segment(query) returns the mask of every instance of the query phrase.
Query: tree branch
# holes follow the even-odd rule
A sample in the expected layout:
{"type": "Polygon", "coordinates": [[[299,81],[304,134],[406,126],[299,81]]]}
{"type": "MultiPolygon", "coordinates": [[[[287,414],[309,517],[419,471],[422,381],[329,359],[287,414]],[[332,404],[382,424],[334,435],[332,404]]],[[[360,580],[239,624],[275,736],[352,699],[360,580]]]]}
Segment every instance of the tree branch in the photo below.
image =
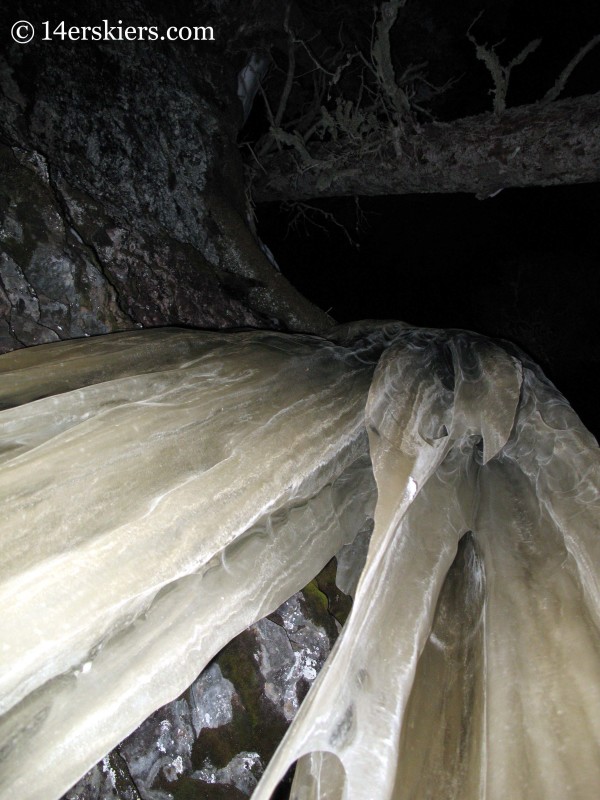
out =
{"type": "Polygon", "coordinates": [[[382,90],[388,99],[393,110],[394,122],[401,127],[403,122],[410,114],[410,106],[405,93],[397,82],[393,64],[390,38],[391,30],[395,24],[400,10],[405,4],[406,0],[388,0],[381,5],[379,18],[376,25],[376,36],[372,44],[372,56],[378,80],[382,90]]]}
{"type": "Polygon", "coordinates": [[[284,23],[284,29],[288,36],[288,68],[284,87],[273,123],[276,128],[280,127],[287,105],[293,84],[295,71],[295,45],[294,36],[289,26],[289,22],[291,7],[291,2],[287,7],[284,23]]]}
{"type": "Polygon", "coordinates": [[[593,182],[600,180],[600,93],[592,95],[562,100],[549,104],[540,103],[507,109],[501,117],[491,113],[444,123],[431,123],[406,138],[403,144],[404,158],[397,158],[393,141],[383,141],[375,154],[366,154],[345,142],[343,148],[335,150],[331,142],[311,149],[312,163],[300,172],[290,152],[285,150],[264,160],[266,173],[256,179],[254,186],[255,202],[274,200],[305,200],[313,198],[339,196],[466,192],[485,198],[505,188],[593,182]]]}
{"type": "Polygon", "coordinates": [[[600,34],[592,38],[585,46],[580,49],[565,68],[553,86],[546,94],[543,99],[543,102],[553,102],[557,99],[564,89],[567,82],[571,74],[575,68],[592,49],[600,43],[600,34]]]}
{"type": "Polygon", "coordinates": [[[476,55],[479,60],[483,61],[491,75],[494,83],[494,111],[498,116],[506,111],[506,97],[509,86],[510,75],[513,68],[522,64],[530,54],[534,52],[541,43],[541,39],[533,40],[514,58],[505,66],[503,67],[495,50],[496,44],[489,48],[487,44],[480,45],[470,33],[471,29],[484,13],[480,12],[467,31],[467,38],[476,47],[476,55]]]}

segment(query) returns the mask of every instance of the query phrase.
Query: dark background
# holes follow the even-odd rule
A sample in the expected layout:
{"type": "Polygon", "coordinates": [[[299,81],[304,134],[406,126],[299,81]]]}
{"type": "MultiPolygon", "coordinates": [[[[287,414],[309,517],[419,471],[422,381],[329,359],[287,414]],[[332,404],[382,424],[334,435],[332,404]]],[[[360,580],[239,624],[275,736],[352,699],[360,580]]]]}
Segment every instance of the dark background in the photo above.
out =
{"type": "Polygon", "coordinates": [[[307,296],[341,322],[360,318],[399,319],[419,326],[461,328],[511,340],[528,352],[571,402],[585,423],[599,437],[600,415],[597,400],[600,353],[599,327],[600,269],[599,222],[600,184],[509,190],[482,202],[469,195],[424,195],[360,200],[366,218],[358,232],[351,226],[355,219],[354,204],[341,201],[320,202],[319,207],[345,221],[356,242],[349,242],[344,232],[329,220],[315,217],[325,231],[302,221],[290,228],[290,212],[273,204],[260,208],[260,233],[273,252],[284,274],[307,296]]]}

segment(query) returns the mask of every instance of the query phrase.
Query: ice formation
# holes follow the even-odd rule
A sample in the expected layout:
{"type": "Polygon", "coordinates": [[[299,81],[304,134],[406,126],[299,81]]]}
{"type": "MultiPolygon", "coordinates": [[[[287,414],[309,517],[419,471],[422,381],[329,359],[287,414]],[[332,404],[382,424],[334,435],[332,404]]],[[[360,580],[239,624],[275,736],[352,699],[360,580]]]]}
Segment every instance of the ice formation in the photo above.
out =
{"type": "Polygon", "coordinates": [[[353,552],[364,555],[364,546],[347,547],[374,516],[374,528],[352,611],[340,638],[252,797],[267,800],[291,764],[298,761],[292,796],[298,800],[320,800],[593,798],[600,784],[599,449],[563,398],[522,354],[466,332],[421,330],[392,323],[356,325],[333,332],[331,339],[255,331],[222,333],[161,329],[54,343],[0,357],[0,491],[2,498],[0,588],[0,798],[55,800],[154,710],[181,693],[227,641],[294,594],[343,546],[345,578],[354,586],[353,552]]]}

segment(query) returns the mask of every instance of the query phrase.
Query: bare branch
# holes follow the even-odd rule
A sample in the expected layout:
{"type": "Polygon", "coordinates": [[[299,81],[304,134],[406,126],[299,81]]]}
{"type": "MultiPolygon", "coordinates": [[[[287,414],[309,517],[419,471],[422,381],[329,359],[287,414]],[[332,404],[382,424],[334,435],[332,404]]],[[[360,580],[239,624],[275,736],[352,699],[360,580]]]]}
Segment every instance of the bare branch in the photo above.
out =
{"type": "Polygon", "coordinates": [[[571,74],[575,68],[581,61],[594,47],[600,43],[600,33],[594,37],[583,47],[576,54],[562,72],[553,86],[546,94],[541,101],[545,103],[555,101],[563,91],[568,80],[571,74]]]}
{"type": "Polygon", "coordinates": [[[313,62],[316,68],[325,74],[333,78],[335,73],[327,69],[324,65],[317,57],[306,41],[302,39],[297,39],[295,42],[301,45],[309,57],[313,62]]]}
{"type": "Polygon", "coordinates": [[[309,228],[313,227],[326,233],[331,232],[331,225],[340,229],[351,246],[356,247],[356,242],[352,237],[346,225],[340,222],[333,213],[314,205],[303,202],[298,202],[285,206],[294,213],[289,224],[289,229],[299,230],[301,224],[307,233],[309,228]]]}
{"type": "Polygon", "coordinates": [[[509,62],[507,66],[503,67],[495,50],[497,44],[488,47],[487,43],[480,45],[472,35],[471,30],[475,24],[481,17],[483,13],[481,12],[470,25],[467,31],[467,38],[475,46],[477,58],[485,63],[494,83],[493,93],[494,97],[493,108],[495,114],[500,115],[506,111],[506,97],[508,90],[511,70],[516,66],[522,64],[529,55],[534,52],[541,43],[541,39],[533,40],[514,58],[509,62]]]}
{"type": "Polygon", "coordinates": [[[254,149],[249,142],[243,142],[240,146],[248,149],[253,159],[256,163],[258,167],[262,170],[263,173],[268,174],[265,168],[261,162],[254,149]]]}
{"type": "Polygon", "coordinates": [[[391,30],[396,22],[399,10],[405,5],[406,0],[386,0],[381,6],[379,19],[375,27],[376,34],[372,47],[372,54],[373,62],[376,68],[378,80],[383,91],[389,100],[394,112],[394,120],[397,125],[403,127],[403,123],[410,114],[410,106],[405,93],[401,88],[396,79],[392,58],[390,40],[391,30]]]}
{"type": "Polygon", "coordinates": [[[508,78],[513,67],[517,66],[523,63],[527,57],[529,55],[533,53],[541,43],[542,39],[535,39],[530,42],[517,56],[510,61],[506,69],[507,82],[508,82],[508,78]]]}
{"type": "Polygon", "coordinates": [[[284,24],[284,28],[288,36],[288,67],[286,80],[279,104],[274,120],[274,126],[279,129],[287,106],[290,93],[293,85],[295,69],[295,40],[289,26],[289,21],[291,9],[291,1],[287,6],[284,24]]]}
{"type": "Polygon", "coordinates": [[[392,144],[396,156],[401,157],[407,131],[414,132],[420,130],[410,104],[417,95],[416,84],[424,79],[424,64],[410,64],[397,78],[392,58],[390,33],[406,0],[385,0],[374,15],[369,58],[360,49],[351,53],[337,52],[332,59],[324,57],[322,52],[315,54],[310,43],[294,36],[289,25],[289,6],[284,25],[289,41],[288,65],[284,88],[274,115],[267,103],[270,131],[256,147],[259,157],[288,147],[293,149],[303,166],[313,168],[315,161],[312,156],[313,148],[320,147],[321,157],[326,153],[326,161],[331,167],[344,162],[344,148],[349,145],[362,156],[374,156],[384,143],[392,144]],[[314,102],[302,104],[292,121],[287,113],[290,95],[299,78],[295,71],[297,61],[305,55],[294,49],[301,47],[316,68],[315,75],[321,76],[321,84],[313,80],[314,102]],[[360,65],[346,74],[355,62],[360,65]],[[349,86],[353,94],[347,94],[349,86]]]}
{"type": "Polygon", "coordinates": [[[268,119],[271,127],[275,126],[274,116],[270,105],[268,97],[261,82],[259,85],[259,90],[263,99],[268,119]]]}

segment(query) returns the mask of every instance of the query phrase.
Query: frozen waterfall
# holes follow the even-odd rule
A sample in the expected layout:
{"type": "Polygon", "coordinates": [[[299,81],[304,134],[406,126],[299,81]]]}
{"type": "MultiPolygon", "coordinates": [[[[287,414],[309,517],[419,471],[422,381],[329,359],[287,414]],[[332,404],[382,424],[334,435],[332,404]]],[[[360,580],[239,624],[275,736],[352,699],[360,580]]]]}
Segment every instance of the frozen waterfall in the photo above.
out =
{"type": "Polygon", "coordinates": [[[298,760],[292,795],[296,800],[476,800],[592,800],[600,788],[600,450],[564,399],[523,354],[467,332],[415,329],[396,323],[358,323],[335,330],[329,339],[261,331],[221,333],[173,329],[145,330],[39,346],[0,356],[0,540],[0,799],[54,800],[157,708],[180,694],[228,641],[302,587],[374,517],[374,529],[352,612],[331,654],[254,793],[255,800],[267,800],[289,767],[298,760]]]}

